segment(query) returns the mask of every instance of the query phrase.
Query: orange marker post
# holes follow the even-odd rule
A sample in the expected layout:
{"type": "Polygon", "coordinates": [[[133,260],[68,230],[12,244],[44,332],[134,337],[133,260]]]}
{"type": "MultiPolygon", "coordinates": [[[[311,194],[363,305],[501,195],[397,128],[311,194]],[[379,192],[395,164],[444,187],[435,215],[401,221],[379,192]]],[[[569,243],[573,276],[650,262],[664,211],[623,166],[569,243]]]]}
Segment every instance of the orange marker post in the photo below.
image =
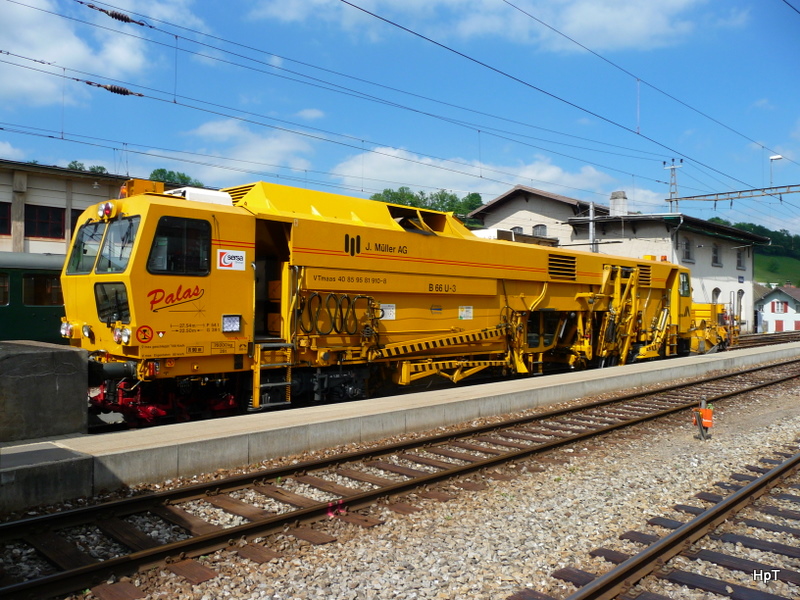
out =
{"type": "Polygon", "coordinates": [[[702,401],[699,408],[692,409],[692,424],[698,427],[699,435],[700,439],[708,439],[712,436],[708,432],[713,425],[713,405],[706,405],[706,401],[702,401]]]}

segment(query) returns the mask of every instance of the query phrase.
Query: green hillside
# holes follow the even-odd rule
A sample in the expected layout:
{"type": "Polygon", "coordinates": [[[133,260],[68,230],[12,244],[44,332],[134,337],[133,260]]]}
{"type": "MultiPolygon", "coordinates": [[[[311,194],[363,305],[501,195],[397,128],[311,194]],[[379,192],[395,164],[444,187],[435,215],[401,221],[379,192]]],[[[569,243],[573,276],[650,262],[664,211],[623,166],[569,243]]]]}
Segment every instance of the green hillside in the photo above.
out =
{"type": "Polygon", "coordinates": [[[756,254],[754,264],[754,278],[756,282],[764,284],[769,283],[775,283],[784,285],[787,281],[796,286],[800,287],[800,260],[785,256],[768,256],[756,254]]]}

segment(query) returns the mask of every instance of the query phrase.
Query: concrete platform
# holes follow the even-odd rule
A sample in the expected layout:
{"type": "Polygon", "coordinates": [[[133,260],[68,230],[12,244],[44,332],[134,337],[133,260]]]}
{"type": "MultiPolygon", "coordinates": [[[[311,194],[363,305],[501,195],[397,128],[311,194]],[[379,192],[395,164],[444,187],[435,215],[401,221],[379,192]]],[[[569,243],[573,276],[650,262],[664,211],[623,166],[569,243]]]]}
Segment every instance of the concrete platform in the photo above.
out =
{"type": "Polygon", "coordinates": [[[86,390],[88,353],[84,350],[62,345],[29,341],[0,341],[0,442],[14,442],[47,436],[83,434],[87,432],[86,390]]]}
{"type": "Polygon", "coordinates": [[[554,404],[585,396],[702,375],[716,370],[744,368],[761,363],[800,357],[800,343],[752,349],[548,376],[331,405],[249,415],[91,436],[82,435],[8,444],[0,446],[0,513],[145,483],[256,463],[262,460],[340,444],[373,440],[391,435],[454,424],[481,417],[512,412],[543,405],[554,404]]]}

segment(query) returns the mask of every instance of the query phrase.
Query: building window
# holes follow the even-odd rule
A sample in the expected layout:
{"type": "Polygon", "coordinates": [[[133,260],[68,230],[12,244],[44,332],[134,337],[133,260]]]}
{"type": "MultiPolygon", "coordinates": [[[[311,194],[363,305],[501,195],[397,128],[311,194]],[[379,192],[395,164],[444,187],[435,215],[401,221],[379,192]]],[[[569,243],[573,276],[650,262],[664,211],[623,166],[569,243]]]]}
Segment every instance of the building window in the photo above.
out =
{"type": "Polygon", "coordinates": [[[721,255],[721,250],[719,244],[712,244],[712,266],[716,266],[720,267],[722,266],[721,255]]]}
{"type": "Polygon", "coordinates": [[[734,315],[738,315],[740,319],[740,325],[744,326],[747,322],[747,318],[743,318],[743,299],[745,295],[745,291],[741,289],[737,291],[737,303],[734,311],[734,315]]]}
{"type": "Polygon", "coordinates": [[[84,212],[83,209],[72,209],[70,219],[70,231],[73,236],[76,230],[77,230],[78,226],[77,227],[78,220],[82,213],[84,212]]]}
{"type": "Polygon", "coordinates": [[[65,229],[65,209],[61,208],[35,205],[25,205],[25,236],[55,239],[64,239],[65,229]]]}
{"type": "Polygon", "coordinates": [[[745,258],[743,249],[737,249],[736,256],[736,263],[737,269],[741,270],[745,270],[745,258]]]}
{"type": "Polygon", "coordinates": [[[26,306],[59,306],[64,304],[63,299],[60,278],[58,275],[35,274],[23,274],[23,304],[26,306]]]}
{"type": "Polygon", "coordinates": [[[681,245],[682,245],[682,260],[686,262],[694,262],[694,256],[692,240],[687,237],[683,237],[681,245]]]}
{"type": "Polygon", "coordinates": [[[0,202],[0,235],[11,235],[11,203],[5,202],[0,202]]]}
{"type": "Polygon", "coordinates": [[[516,226],[511,228],[511,232],[519,235],[523,234],[523,228],[520,226],[516,226]]]}
{"type": "Polygon", "coordinates": [[[547,237],[547,226],[544,224],[538,224],[533,226],[532,232],[534,236],[541,237],[547,237]]]}
{"type": "Polygon", "coordinates": [[[9,304],[9,275],[6,273],[0,273],[0,306],[4,306],[9,304]]]}
{"type": "Polygon", "coordinates": [[[788,312],[788,301],[773,301],[771,304],[772,308],[772,312],[776,314],[783,314],[788,312]]]}

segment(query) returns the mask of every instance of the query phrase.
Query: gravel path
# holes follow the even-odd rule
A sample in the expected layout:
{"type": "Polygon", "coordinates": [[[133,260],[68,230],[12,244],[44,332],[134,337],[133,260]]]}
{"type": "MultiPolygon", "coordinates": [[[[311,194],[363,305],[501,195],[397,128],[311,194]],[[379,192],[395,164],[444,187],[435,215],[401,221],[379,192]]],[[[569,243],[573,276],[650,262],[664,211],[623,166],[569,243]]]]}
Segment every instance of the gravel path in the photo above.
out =
{"type": "MultiPolygon", "coordinates": [[[[332,519],[320,527],[339,538],[333,545],[315,546],[283,536],[270,546],[285,555],[261,566],[224,551],[199,559],[221,575],[196,587],[161,569],[131,578],[147,593],[146,599],[192,600],[247,599],[294,600],[446,599],[451,600],[503,599],[527,587],[564,599],[574,588],[549,576],[556,569],[571,565],[599,574],[612,566],[589,556],[588,551],[601,546],[636,553],[637,545],[617,539],[620,532],[632,529],[663,535],[668,532],[645,524],[653,515],[688,519],[670,508],[675,503],[703,505],[691,496],[700,491],[716,491],[712,484],[767,454],[781,444],[790,444],[800,436],[800,383],[751,394],[746,408],[728,408],[724,402],[716,406],[712,440],[699,441],[687,416],[674,417],[655,424],[646,424],[551,455],[569,462],[522,463],[511,481],[488,480],[488,488],[481,492],[453,491],[455,498],[447,502],[412,498],[411,502],[424,509],[416,514],[400,516],[380,506],[370,512],[386,524],[367,530],[332,519]]],[[[644,586],[673,598],[716,600],[716,595],[660,583],[644,586]]],[[[752,586],[752,578],[703,563],[704,573],[752,586]]],[[[800,587],[772,581],[761,588],[792,598],[800,598],[800,587]]],[[[800,571],[800,561],[785,559],[782,565],[800,571]]],[[[727,531],[743,532],[743,526],[724,525],[727,531]]],[[[765,560],[764,554],[753,551],[753,560],[765,560]]],[[[724,548],[724,544],[705,543],[705,547],[724,548]]],[[[779,562],[772,554],[765,562],[779,562]]],[[[93,598],[89,593],[71,598],[93,598]]]]}

